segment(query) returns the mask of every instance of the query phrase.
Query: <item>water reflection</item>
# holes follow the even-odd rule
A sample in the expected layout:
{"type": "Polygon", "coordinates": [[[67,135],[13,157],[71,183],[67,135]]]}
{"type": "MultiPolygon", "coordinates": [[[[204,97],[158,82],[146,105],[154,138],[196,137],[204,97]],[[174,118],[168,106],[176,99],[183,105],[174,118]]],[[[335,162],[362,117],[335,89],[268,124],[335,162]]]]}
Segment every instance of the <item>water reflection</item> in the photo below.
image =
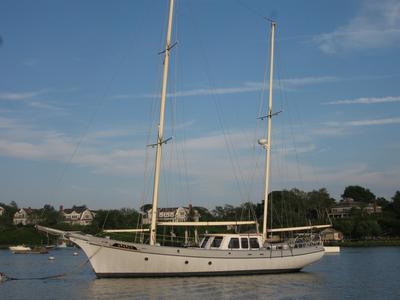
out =
{"type": "Polygon", "coordinates": [[[252,299],[262,299],[269,298],[274,299],[307,298],[318,298],[316,287],[324,284],[324,277],[314,273],[304,272],[290,274],[269,275],[208,277],[170,278],[128,279],[104,279],[92,281],[85,296],[90,299],[107,298],[113,297],[118,290],[118,298],[123,299],[130,299],[134,298],[143,299],[183,298],[198,299],[239,299],[243,298],[252,299]]]}
{"type": "Polygon", "coordinates": [[[291,274],[215,277],[165,278],[133,279],[96,279],[90,265],[86,265],[82,268],[76,268],[86,261],[86,257],[81,251],[79,256],[73,256],[74,250],[65,250],[55,251],[50,254],[56,258],[53,262],[48,260],[48,255],[13,255],[8,251],[0,251],[0,271],[14,277],[37,277],[73,271],[66,276],[59,279],[47,280],[19,280],[0,283],[0,299],[41,299],[150,299],[305,299],[400,299],[400,287],[397,282],[400,275],[400,247],[383,248],[344,249],[340,255],[325,255],[321,261],[304,269],[305,271],[291,274]]]}

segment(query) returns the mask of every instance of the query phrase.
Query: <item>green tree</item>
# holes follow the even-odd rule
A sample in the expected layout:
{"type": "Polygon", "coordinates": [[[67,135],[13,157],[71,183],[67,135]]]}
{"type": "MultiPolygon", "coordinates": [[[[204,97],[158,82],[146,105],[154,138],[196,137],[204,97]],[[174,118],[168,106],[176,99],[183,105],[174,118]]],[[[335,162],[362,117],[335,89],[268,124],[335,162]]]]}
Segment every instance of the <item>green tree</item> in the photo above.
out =
{"type": "Polygon", "coordinates": [[[5,210],[2,216],[0,216],[0,229],[4,229],[13,227],[13,218],[16,211],[17,213],[18,207],[17,209],[16,204],[14,201],[15,206],[13,205],[7,205],[4,203],[0,203],[0,207],[1,205],[5,210]]]}
{"type": "Polygon", "coordinates": [[[311,218],[319,221],[324,222],[326,218],[327,211],[335,204],[335,199],[331,198],[326,188],[320,188],[322,189],[312,191],[307,193],[307,204],[308,216],[313,217],[311,218]]]}
{"type": "Polygon", "coordinates": [[[341,194],[342,198],[351,198],[358,202],[370,203],[375,201],[376,200],[376,196],[368,189],[357,185],[354,186],[347,186],[344,191],[342,195],[341,194]]]}
{"type": "Polygon", "coordinates": [[[354,220],[350,219],[346,219],[342,220],[335,220],[333,226],[336,229],[342,232],[346,238],[352,238],[352,234],[355,226],[355,224],[354,220]]]}
{"type": "Polygon", "coordinates": [[[39,219],[42,221],[40,223],[46,226],[53,226],[61,222],[62,220],[62,216],[60,212],[56,210],[55,209],[54,207],[48,204],[45,204],[43,208],[41,210],[39,219]]]}
{"type": "Polygon", "coordinates": [[[360,219],[356,224],[354,230],[354,236],[358,238],[363,238],[376,236],[381,233],[381,229],[379,225],[376,220],[372,220],[360,219]]]}
{"type": "Polygon", "coordinates": [[[376,200],[376,205],[381,206],[383,211],[384,210],[385,210],[389,208],[390,204],[390,202],[383,197],[378,197],[376,200]]]}
{"type": "Polygon", "coordinates": [[[152,204],[145,204],[140,207],[140,211],[145,212],[143,213],[147,213],[151,208],[152,210],[152,204]]]}
{"type": "Polygon", "coordinates": [[[74,205],[72,206],[72,210],[81,210],[83,211],[87,209],[87,207],[84,203],[84,205],[74,205]]]}
{"type": "Polygon", "coordinates": [[[192,208],[194,209],[192,210],[197,210],[200,216],[200,220],[203,221],[211,221],[215,219],[208,209],[204,207],[201,207],[197,206],[192,208]]]}
{"type": "Polygon", "coordinates": [[[392,202],[393,200],[392,205],[393,209],[397,216],[398,217],[400,217],[400,191],[396,191],[395,195],[392,198],[392,202]]]}
{"type": "Polygon", "coordinates": [[[235,220],[239,218],[240,216],[240,210],[242,209],[232,206],[234,205],[225,204],[225,206],[216,206],[214,210],[212,210],[212,214],[216,219],[223,220],[235,220]]]}

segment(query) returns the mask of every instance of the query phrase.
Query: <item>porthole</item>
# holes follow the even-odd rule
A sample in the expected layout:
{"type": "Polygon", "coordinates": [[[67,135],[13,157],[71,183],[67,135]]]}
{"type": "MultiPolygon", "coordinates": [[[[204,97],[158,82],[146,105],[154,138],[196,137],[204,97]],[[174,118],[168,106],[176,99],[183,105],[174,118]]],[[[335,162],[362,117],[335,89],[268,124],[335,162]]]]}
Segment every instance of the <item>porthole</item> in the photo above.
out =
{"type": "Polygon", "coordinates": [[[145,257],[144,260],[147,261],[148,261],[148,257],[145,257]]]}
{"type": "Polygon", "coordinates": [[[188,264],[190,262],[186,261],[185,260],[185,264],[188,264]]]}
{"type": "Polygon", "coordinates": [[[178,248],[177,253],[180,253],[180,250],[178,248]]]}
{"type": "Polygon", "coordinates": [[[212,262],[210,261],[209,260],[208,265],[212,265],[212,262]]]}

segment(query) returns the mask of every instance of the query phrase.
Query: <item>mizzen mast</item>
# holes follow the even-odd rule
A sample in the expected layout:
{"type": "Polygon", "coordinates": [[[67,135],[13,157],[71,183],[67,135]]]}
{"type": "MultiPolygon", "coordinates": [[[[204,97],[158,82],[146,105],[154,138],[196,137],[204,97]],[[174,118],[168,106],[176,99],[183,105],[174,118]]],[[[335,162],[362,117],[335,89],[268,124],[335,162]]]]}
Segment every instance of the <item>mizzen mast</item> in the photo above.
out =
{"type": "Polygon", "coordinates": [[[163,138],[164,130],[164,122],[165,106],[167,91],[168,72],[169,64],[169,57],[170,51],[172,47],[171,42],[172,25],[173,17],[174,4],[174,0],[170,0],[167,33],[166,40],[166,44],[164,52],[164,61],[163,72],[162,87],[161,96],[160,113],[158,130],[158,134],[156,146],[156,158],[154,174],[153,198],[152,203],[151,227],[150,230],[150,245],[155,245],[156,243],[157,220],[158,214],[158,199],[159,181],[161,164],[162,150],[162,145],[166,142],[163,138]]]}
{"type": "Polygon", "coordinates": [[[268,118],[267,139],[261,139],[257,142],[261,145],[266,149],[265,175],[265,181],[264,202],[263,235],[264,240],[266,240],[268,231],[267,228],[268,204],[269,183],[270,169],[270,162],[271,140],[272,118],[275,114],[272,113],[273,79],[274,50],[274,42],[276,22],[271,21],[271,40],[270,57],[269,92],[269,98],[268,111],[266,116],[261,119],[268,118]]]}

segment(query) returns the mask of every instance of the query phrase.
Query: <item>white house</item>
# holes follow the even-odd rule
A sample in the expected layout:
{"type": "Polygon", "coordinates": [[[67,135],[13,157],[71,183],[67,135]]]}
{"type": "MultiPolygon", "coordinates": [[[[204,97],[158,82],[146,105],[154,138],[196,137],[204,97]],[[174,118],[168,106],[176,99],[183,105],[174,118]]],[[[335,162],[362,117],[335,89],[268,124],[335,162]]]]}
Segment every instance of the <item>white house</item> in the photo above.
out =
{"type": "Polygon", "coordinates": [[[5,213],[5,209],[1,206],[0,207],[0,216],[1,216],[5,213]]]}
{"type": "Polygon", "coordinates": [[[37,224],[40,220],[37,210],[29,208],[21,208],[14,214],[13,219],[13,224],[16,225],[20,225],[18,224],[25,225],[32,225],[37,224]]]}
{"type": "Polygon", "coordinates": [[[72,209],[64,209],[61,205],[60,209],[60,213],[61,212],[64,218],[64,222],[73,225],[81,225],[85,226],[91,224],[95,216],[95,212],[85,207],[75,207],[72,209]]]}
{"type": "Polygon", "coordinates": [[[345,198],[341,200],[339,204],[331,208],[331,210],[328,215],[331,218],[336,219],[347,218],[351,216],[352,210],[361,210],[361,211],[366,213],[367,214],[378,214],[382,213],[382,207],[373,203],[369,203],[367,204],[359,202],[354,201],[354,199],[350,198],[345,198]]]}
{"type": "MultiPolygon", "coordinates": [[[[166,222],[170,221],[171,222],[176,222],[195,221],[199,221],[200,215],[198,211],[189,207],[176,207],[174,208],[159,208],[158,211],[158,221],[166,222]]],[[[151,209],[147,211],[147,212],[143,217],[143,224],[150,224],[151,222],[152,209],[151,209]]]]}

